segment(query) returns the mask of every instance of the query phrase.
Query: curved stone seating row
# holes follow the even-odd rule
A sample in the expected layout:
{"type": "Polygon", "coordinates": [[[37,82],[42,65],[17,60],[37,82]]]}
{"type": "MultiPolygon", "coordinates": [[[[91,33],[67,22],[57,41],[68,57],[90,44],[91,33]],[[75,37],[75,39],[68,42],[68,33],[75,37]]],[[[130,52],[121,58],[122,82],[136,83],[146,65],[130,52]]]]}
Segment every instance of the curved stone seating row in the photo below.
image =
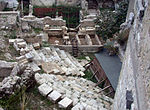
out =
{"type": "Polygon", "coordinates": [[[63,50],[58,49],[58,48],[51,47],[47,47],[45,48],[44,48],[40,50],[32,51],[32,54],[34,54],[34,60],[37,61],[37,59],[40,63],[41,61],[42,69],[47,73],[63,74],[65,75],[82,76],[86,75],[84,74],[85,68],[81,65],[79,61],[72,56],[67,52],[66,52],[63,50]],[[35,57],[38,56],[37,58],[35,57]]]}
{"type": "Polygon", "coordinates": [[[110,110],[111,108],[111,104],[113,101],[112,99],[108,98],[108,97],[98,93],[100,90],[100,88],[96,87],[95,88],[95,83],[92,82],[83,78],[69,76],[65,76],[49,74],[42,74],[36,73],[35,76],[35,78],[38,84],[40,84],[40,86],[38,88],[39,92],[44,96],[46,97],[51,101],[55,103],[58,103],[58,106],[61,108],[65,108],[63,109],[70,108],[71,106],[71,110],[110,110]]]}
{"type": "MultiPolygon", "coordinates": [[[[16,50],[20,53],[21,57],[18,57],[17,60],[22,62],[27,63],[33,61],[36,68],[34,68],[32,69],[41,70],[37,67],[40,66],[42,66],[42,69],[47,73],[62,74],[67,75],[80,76],[84,76],[85,74],[84,75],[85,68],[83,67],[84,65],[83,61],[82,64],[76,59],[67,52],[63,51],[65,50],[60,50],[59,48],[49,47],[45,47],[39,50],[35,50],[33,46],[32,45],[28,45],[24,39],[15,39],[12,41],[10,41],[14,46],[16,50]]],[[[85,64],[87,63],[89,62],[85,62],[85,64]]],[[[33,67],[32,65],[31,63],[31,67],[33,67]]]]}

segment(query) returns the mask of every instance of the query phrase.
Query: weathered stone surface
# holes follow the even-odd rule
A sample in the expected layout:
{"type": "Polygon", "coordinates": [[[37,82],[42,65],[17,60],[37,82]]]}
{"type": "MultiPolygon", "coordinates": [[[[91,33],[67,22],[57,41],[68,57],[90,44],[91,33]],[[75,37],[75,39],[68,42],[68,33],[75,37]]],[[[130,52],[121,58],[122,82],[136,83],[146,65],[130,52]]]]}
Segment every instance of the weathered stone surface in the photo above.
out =
{"type": "Polygon", "coordinates": [[[44,96],[48,95],[52,90],[51,86],[50,88],[46,83],[43,84],[38,87],[39,92],[44,96]]]}
{"type": "Polygon", "coordinates": [[[31,62],[33,60],[33,56],[32,53],[28,53],[26,54],[25,55],[26,59],[31,62]]]}
{"type": "Polygon", "coordinates": [[[41,70],[38,66],[38,65],[33,62],[32,62],[28,64],[32,69],[34,73],[40,72],[41,70]]]}
{"type": "MultiPolygon", "coordinates": [[[[55,0],[48,1],[46,0],[41,0],[43,1],[37,0],[32,0],[32,4],[34,5],[41,6],[45,5],[43,6],[53,6],[51,5],[55,4],[55,0]]],[[[66,0],[68,1],[64,0],[57,0],[57,4],[55,5],[76,5],[80,3],[80,1],[78,0],[68,0],[70,1],[66,0]]]]}
{"type": "Polygon", "coordinates": [[[27,44],[25,43],[27,42],[21,42],[17,43],[18,47],[21,48],[25,48],[27,44]]]}
{"type": "Polygon", "coordinates": [[[40,49],[40,44],[38,43],[34,43],[33,46],[35,49],[40,49]]]}
{"type": "Polygon", "coordinates": [[[51,73],[58,74],[62,71],[60,67],[55,63],[49,62],[46,62],[42,63],[42,69],[47,73],[51,73]]]}
{"type": "Polygon", "coordinates": [[[85,107],[79,103],[75,105],[71,110],[85,110],[85,107]]]}
{"type": "Polygon", "coordinates": [[[48,96],[48,99],[54,102],[55,103],[60,99],[62,95],[57,91],[53,90],[55,91],[51,92],[48,96]]]}
{"type": "Polygon", "coordinates": [[[1,20],[0,25],[2,26],[6,26],[10,25],[15,27],[17,22],[17,18],[19,15],[19,11],[1,11],[0,14],[0,22],[1,20]]]}
{"type": "Polygon", "coordinates": [[[40,84],[46,83],[52,87],[54,91],[55,90],[58,91],[61,95],[62,93],[62,98],[68,97],[68,98],[72,100],[73,103],[72,103],[74,107],[77,103],[85,103],[81,105],[90,105],[92,109],[94,108],[96,110],[101,110],[101,108],[103,108],[105,102],[106,105],[106,101],[108,103],[106,107],[106,109],[110,109],[111,103],[113,100],[107,97],[100,94],[99,95],[100,88],[96,87],[95,88],[95,83],[92,82],[82,78],[77,77],[65,76],[56,75],[50,74],[42,74],[36,73],[35,76],[36,81],[40,84]],[[100,109],[97,108],[99,107],[100,109]]]}
{"type": "Polygon", "coordinates": [[[13,93],[16,91],[14,90],[19,88],[20,81],[21,83],[21,78],[17,76],[9,76],[5,78],[4,79],[0,84],[0,98],[1,98],[5,96],[13,94],[13,93]]]}
{"type": "Polygon", "coordinates": [[[8,62],[0,60],[0,77],[4,77],[9,76],[13,68],[17,63],[15,62],[8,62]]]}
{"type": "Polygon", "coordinates": [[[134,21],[130,28],[130,32],[129,36],[126,50],[124,58],[123,65],[118,85],[116,92],[114,101],[113,110],[126,110],[126,96],[127,90],[132,92],[133,102],[131,106],[131,110],[149,110],[150,108],[150,101],[149,99],[150,95],[148,90],[150,87],[149,85],[150,79],[149,63],[150,59],[149,54],[150,56],[150,38],[149,40],[150,32],[150,21],[149,23],[150,15],[149,17],[150,9],[150,4],[146,4],[150,1],[148,0],[143,0],[145,1],[139,0],[131,0],[129,4],[129,8],[126,21],[128,21],[128,17],[130,22],[133,18],[133,14],[130,13],[134,13],[134,21]]]}
{"type": "Polygon", "coordinates": [[[69,107],[73,104],[73,101],[67,97],[66,97],[59,102],[58,103],[60,108],[64,108],[65,109],[69,107]]]}

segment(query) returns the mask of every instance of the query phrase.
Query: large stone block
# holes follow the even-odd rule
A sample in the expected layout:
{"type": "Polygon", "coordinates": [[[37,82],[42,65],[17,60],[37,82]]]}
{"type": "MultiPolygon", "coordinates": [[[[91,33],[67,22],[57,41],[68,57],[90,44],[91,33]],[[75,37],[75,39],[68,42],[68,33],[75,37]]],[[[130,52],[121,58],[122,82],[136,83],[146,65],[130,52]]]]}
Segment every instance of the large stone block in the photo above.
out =
{"type": "Polygon", "coordinates": [[[65,109],[71,106],[72,106],[73,102],[72,100],[66,97],[63,99],[58,103],[60,108],[64,108],[65,109]]]}
{"type": "Polygon", "coordinates": [[[44,96],[48,95],[51,91],[52,93],[52,88],[45,83],[41,85],[38,87],[39,92],[44,96]]]}
{"type": "Polygon", "coordinates": [[[54,90],[53,92],[48,95],[48,99],[54,102],[55,103],[60,99],[62,95],[57,91],[54,90]]]}

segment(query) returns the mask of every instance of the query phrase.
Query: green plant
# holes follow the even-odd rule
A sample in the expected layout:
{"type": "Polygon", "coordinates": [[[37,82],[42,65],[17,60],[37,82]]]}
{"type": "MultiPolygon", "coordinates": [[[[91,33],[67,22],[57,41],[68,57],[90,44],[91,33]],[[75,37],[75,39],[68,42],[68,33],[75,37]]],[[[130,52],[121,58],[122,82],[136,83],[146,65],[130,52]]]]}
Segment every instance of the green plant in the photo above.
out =
{"type": "Polygon", "coordinates": [[[118,35],[117,39],[116,39],[120,45],[124,45],[125,42],[127,42],[130,30],[131,29],[126,29],[124,30],[120,33],[118,35]]]}
{"type": "Polygon", "coordinates": [[[123,2],[125,1],[119,3],[119,7],[118,9],[114,11],[110,8],[110,9],[108,8],[104,9],[100,9],[101,14],[100,15],[96,21],[95,19],[96,24],[98,24],[100,28],[98,29],[97,34],[103,38],[103,40],[107,40],[108,38],[112,38],[115,33],[118,32],[119,32],[120,28],[120,25],[124,22],[125,22],[127,12],[128,6],[128,2],[123,2]]]}
{"type": "Polygon", "coordinates": [[[9,45],[9,52],[11,55],[16,57],[20,55],[18,51],[16,51],[16,49],[12,46],[14,45],[9,45]]]}
{"type": "Polygon", "coordinates": [[[57,12],[58,12],[59,15],[63,16],[63,19],[66,20],[66,23],[68,27],[74,27],[78,26],[79,22],[79,12],[81,8],[76,6],[68,6],[62,5],[56,6],[55,4],[52,6],[33,6],[34,10],[33,15],[40,17],[43,16],[43,17],[46,16],[55,17],[57,12]],[[39,14],[35,13],[35,9],[38,8],[50,8],[54,10],[52,11],[42,13],[42,15],[37,15],[39,14]]]}
{"type": "Polygon", "coordinates": [[[50,45],[50,43],[46,42],[42,42],[42,47],[49,47],[50,45]]]}
{"type": "Polygon", "coordinates": [[[93,76],[93,73],[89,70],[88,70],[84,72],[85,74],[86,75],[82,77],[89,80],[90,80],[95,83],[97,82],[96,78],[91,76],[93,76]]]}
{"type": "Polygon", "coordinates": [[[107,50],[108,51],[110,55],[114,55],[118,54],[118,48],[114,47],[114,43],[112,42],[108,42],[110,43],[106,43],[104,46],[105,50],[106,48],[107,50]]]}
{"type": "Polygon", "coordinates": [[[17,90],[16,91],[13,95],[7,96],[1,99],[0,100],[0,105],[4,108],[8,110],[21,110],[19,109],[24,110],[25,110],[25,107],[27,102],[25,94],[26,88],[22,87],[21,89],[17,90]]]}
{"type": "Polygon", "coordinates": [[[33,28],[34,32],[39,34],[42,30],[41,28],[33,28]]]}
{"type": "Polygon", "coordinates": [[[16,39],[17,38],[16,34],[16,30],[12,30],[14,31],[11,31],[10,35],[4,37],[9,37],[9,39],[16,39]]]}

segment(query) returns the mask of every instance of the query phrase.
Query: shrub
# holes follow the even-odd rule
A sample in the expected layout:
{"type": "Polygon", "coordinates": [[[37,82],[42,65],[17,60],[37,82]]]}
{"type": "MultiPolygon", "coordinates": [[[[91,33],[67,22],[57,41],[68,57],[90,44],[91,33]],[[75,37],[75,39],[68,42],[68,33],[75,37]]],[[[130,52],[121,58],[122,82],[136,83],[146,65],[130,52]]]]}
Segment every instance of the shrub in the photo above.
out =
{"type": "Polygon", "coordinates": [[[100,15],[96,21],[95,19],[96,24],[100,25],[99,26],[98,35],[102,37],[104,39],[102,40],[107,40],[108,38],[112,38],[115,33],[118,32],[119,32],[120,28],[120,25],[124,22],[125,22],[127,12],[128,6],[128,2],[120,2],[119,4],[119,8],[115,11],[114,12],[111,8],[109,9],[110,8],[104,9],[100,9],[101,14],[100,15]]]}

